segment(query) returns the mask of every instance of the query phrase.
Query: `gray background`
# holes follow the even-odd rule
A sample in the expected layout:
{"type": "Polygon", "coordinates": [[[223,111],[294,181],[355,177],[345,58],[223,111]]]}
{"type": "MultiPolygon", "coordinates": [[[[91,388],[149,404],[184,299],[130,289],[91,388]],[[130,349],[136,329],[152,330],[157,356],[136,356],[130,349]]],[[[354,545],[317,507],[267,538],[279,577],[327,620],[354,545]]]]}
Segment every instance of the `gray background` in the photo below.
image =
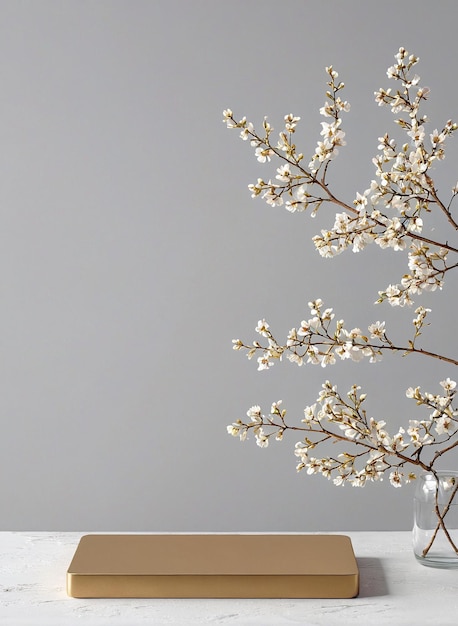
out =
{"type": "MultiPolygon", "coordinates": [[[[370,158],[377,152],[377,137],[394,128],[390,111],[376,107],[372,92],[389,85],[385,72],[400,44],[422,57],[418,71],[432,91],[428,107],[432,130],[458,113],[456,74],[456,2],[290,1],[0,1],[0,274],[2,303],[0,311],[0,473],[1,529],[51,530],[252,531],[407,529],[411,524],[412,488],[394,489],[386,482],[361,489],[339,488],[318,476],[295,473],[294,436],[263,451],[252,440],[242,444],[226,434],[226,426],[257,402],[266,408],[281,397],[292,418],[316,398],[322,382],[329,377],[343,391],[356,381],[368,392],[368,411],[394,430],[418,414],[403,392],[412,384],[437,392],[437,381],[455,373],[440,363],[388,357],[378,365],[343,363],[327,369],[283,364],[265,373],[231,348],[231,338],[254,339],[257,320],[265,316],[280,338],[308,314],[307,301],[319,296],[353,327],[381,319],[396,320],[395,336],[404,337],[414,312],[373,306],[378,290],[399,279],[405,265],[399,254],[372,248],[359,255],[348,253],[332,261],[320,259],[309,240],[322,224],[333,224],[333,208],[314,221],[250,199],[246,184],[274,174],[256,163],[252,150],[222,124],[222,110],[227,107],[259,124],[266,113],[278,130],[287,112],[303,116],[296,140],[307,155],[312,153],[319,134],[327,65],[333,64],[346,84],[345,96],[353,105],[345,120],[348,144],[332,168],[330,179],[335,191],[350,202],[375,176],[370,158]]],[[[433,305],[432,325],[425,334],[424,346],[456,354],[455,283],[451,278],[443,291],[421,302],[433,305]]],[[[456,137],[436,177],[446,196],[458,177],[456,137]]]]}

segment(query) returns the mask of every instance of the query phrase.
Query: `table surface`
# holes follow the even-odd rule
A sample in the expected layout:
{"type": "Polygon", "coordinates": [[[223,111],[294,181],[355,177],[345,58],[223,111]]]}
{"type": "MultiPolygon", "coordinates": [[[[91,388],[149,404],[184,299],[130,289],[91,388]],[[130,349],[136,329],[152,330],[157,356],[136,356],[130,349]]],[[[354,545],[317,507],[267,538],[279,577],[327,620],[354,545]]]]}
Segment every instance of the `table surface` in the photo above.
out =
{"type": "Polygon", "coordinates": [[[72,626],[79,624],[86,626],[134,626],[147,624],[156,626],[171,625],[175,626],[212,625],[280,626],[297,624],[301,626],[327,626],[352,624],[404,626],[433,624],[437,626],[457,625],[458,621],[458,570],[442,570],[422,566],[415,560],[411,547],[411,532],[346,532],[340,533],[351,537],[360,572],[360,594],[355,599],[303,599],[299,600],[265,599],[102,599],[81,600],[68,597],[65,590],[66,572],[83,532],[0,532],[0,623],[6,626],[72,626]]]}

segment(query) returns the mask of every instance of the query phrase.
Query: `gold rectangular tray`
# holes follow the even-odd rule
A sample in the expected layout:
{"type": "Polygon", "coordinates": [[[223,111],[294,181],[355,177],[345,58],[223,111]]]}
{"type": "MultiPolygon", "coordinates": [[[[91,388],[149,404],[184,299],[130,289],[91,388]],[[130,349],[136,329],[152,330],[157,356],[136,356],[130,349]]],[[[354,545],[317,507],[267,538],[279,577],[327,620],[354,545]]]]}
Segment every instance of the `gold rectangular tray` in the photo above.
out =
{"type": "Polygon", "coordinates": [[[90,534],[82,537],[67,572],[67,594],[77,598],[320,598],[350,598],[358,595],[359,573],[350,538],[343,535],[251,534],[90,534]]]}

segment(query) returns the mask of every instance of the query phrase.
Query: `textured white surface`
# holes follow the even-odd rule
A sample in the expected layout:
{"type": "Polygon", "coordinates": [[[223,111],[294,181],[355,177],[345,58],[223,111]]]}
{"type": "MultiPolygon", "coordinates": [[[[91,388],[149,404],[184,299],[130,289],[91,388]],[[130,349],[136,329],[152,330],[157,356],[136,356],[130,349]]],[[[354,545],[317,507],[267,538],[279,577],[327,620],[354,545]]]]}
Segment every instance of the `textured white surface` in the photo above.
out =
{"type": "Polygon", "coordinates": [[[458,612],[458,572],[425,568],[415,561],[411,548],[410,532],[344,532],[351,537],[360,570],[361,584],[359,598],[344,600],[163,600],[158,599],[84,600],[69,598],[65,590],[66,571],[82,533],[2,532],[0,536],[0,624],[7,626],[73,626],[78,623],[87,626],[135,626],[143,624],[185,626],[211,624],[277,626],[297,624],[303,626],[326,626],[351,624],[405,626],[432,624],[436,626],[456,625],[458,612]]]}

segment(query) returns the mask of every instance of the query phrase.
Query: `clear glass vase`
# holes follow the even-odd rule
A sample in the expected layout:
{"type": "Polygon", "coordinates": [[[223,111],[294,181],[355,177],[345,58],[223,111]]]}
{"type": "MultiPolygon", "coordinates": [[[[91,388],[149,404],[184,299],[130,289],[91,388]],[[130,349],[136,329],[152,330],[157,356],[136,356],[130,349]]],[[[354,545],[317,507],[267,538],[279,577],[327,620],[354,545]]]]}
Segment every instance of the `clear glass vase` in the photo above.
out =
{"type": "Polygon", "coordinates": [[[415,556],[419,562],[426,566],[441,568],[458,568],[458,471],[432,471],[419,476],[414,497],[414,512],[413,545],[415,556]]]}

